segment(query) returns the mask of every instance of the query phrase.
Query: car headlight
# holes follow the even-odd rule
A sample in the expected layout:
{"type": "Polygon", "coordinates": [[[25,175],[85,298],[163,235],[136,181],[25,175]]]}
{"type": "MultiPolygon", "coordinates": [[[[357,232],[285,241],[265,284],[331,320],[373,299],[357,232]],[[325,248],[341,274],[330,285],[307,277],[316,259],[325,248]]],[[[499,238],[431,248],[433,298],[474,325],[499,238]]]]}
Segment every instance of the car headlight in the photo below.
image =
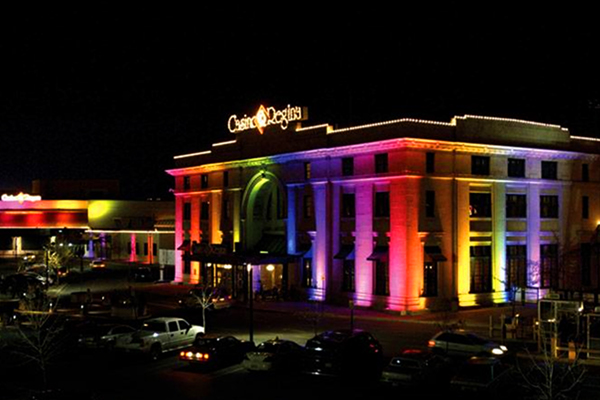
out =
{"type": "Polygon", "coordinates": [[[502,345],[498,346],[501,347],[499,348],[505,352],[509,351],[508,350],[506,346],[502,345]]]}
{"type": "Polygon", "coordinates": [[[492,354],[497,355],[501,355],[505,352],[500,348],[495,348],[491,350],[492,354]]]}

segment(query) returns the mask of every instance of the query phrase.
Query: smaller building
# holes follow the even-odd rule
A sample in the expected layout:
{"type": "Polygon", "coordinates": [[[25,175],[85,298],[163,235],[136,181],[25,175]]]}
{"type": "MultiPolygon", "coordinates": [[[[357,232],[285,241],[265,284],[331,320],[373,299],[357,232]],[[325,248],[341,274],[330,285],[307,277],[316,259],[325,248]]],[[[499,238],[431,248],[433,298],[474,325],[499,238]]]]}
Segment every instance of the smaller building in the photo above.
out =
{"type": "Polygon", "coordinates": [[[173,265],[174,243],[174,203],[167,201],[142,201],[81,199],[87,195],[96,192],[98,196],[111,197],[118,194],[118,185],[111,184],[106,186],[104,181],[95,184],[87,185],[83,182],[75,183],[71,181],[54,186],[36,180],[33,185],[36,190],[44,188],[43,193],[49,193],[50,200],[39,194],[3,194],[0,203],[0,257],[15,259],[28,254],[43,254],[45,246],[58,237],[64,245],[76,246],[83,257],[91,259],[99,258],[109,260],[153,264],[173,265]],[[65,191],[75,199],[58,199],[56,188],[74,188],[65,191]],[[85,188],[97,188],[89,191],[85,188]]]}

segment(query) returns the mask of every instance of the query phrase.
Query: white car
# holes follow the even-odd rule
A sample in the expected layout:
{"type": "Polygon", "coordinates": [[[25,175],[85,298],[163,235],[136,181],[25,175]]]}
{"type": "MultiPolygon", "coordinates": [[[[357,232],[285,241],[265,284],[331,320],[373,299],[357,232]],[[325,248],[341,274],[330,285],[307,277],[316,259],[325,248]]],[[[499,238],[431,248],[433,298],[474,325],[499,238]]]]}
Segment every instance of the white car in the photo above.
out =
{"type": "Polygon", "coordinates": [[[136,329],[128,325],[118,324],[107,324],[103,325],[93,325],[84,330],[79,337],[78,341],[78,345],[83,348],[92,349],[101,349],[112,350],[116,344],[124,340],[136,331],[136,329]]]}
{"type": "Polygon", "coordinates": [[[205,331],[203,326],[192,325],[185,320],[180,318],[168,317],[160,317],[147,320],[138,331],[130,335],[129,340],[115,343],[115,349],[120,351],[145,354],[154,360],[158,359],[162,353],[179,349],[191,346],[195,340],[203,336],[205,331]]]}
{"type": "Polygon", "coordinates": [[[288,340],[281,340],[277,338],[259,344],[255,350],[247,353],[241,365],[248,371],[263,371],[282,370],[291,371],[300,369],[301,358],[303,354],[303,347],[292,341],[288,340]]]}

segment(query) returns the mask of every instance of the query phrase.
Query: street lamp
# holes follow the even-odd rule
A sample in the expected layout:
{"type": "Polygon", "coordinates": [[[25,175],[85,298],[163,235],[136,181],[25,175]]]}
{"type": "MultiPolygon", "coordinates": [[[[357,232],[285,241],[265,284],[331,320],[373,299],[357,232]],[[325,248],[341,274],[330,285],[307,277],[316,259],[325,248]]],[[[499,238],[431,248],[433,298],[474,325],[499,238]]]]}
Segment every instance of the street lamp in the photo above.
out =
{"type": "Polygon", "coordinates": [[[253,294],[253,266],[250,264],[247,265],[248,280],[249,302],[249,319],[250,317],[249,326],[249,341],[253,343],[254,333],[254,325],[253,294]]]}

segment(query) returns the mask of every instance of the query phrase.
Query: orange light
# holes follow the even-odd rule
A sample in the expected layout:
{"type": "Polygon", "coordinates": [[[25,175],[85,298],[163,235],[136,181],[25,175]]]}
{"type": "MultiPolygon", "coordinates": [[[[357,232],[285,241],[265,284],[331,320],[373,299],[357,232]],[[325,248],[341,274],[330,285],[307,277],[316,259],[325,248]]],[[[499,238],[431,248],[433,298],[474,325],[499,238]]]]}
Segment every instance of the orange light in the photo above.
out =
{"type": "Polygon", "coordinates": [[[204,354],[204,359],[207,360],[209,359],[209,354],[204,354]]]}
{"type": "Polygon", "coordinates": [[[185,352],[181,351],[183,352],[180,352],[180,357],[184,357],[185,356],[185,352]]]}
{"type": "Polygon", "coordinates": [[[434,347],[435,345],[435,341],[431,340],[429,340],[428,343],[428,347],[434,347]]]}
{"type": "Polygon", "coordinates": [[[190,351],[189,350],[186,354],[187,359],[188,358],[192,358],[193,357],[193,353],[190,351]]]}

